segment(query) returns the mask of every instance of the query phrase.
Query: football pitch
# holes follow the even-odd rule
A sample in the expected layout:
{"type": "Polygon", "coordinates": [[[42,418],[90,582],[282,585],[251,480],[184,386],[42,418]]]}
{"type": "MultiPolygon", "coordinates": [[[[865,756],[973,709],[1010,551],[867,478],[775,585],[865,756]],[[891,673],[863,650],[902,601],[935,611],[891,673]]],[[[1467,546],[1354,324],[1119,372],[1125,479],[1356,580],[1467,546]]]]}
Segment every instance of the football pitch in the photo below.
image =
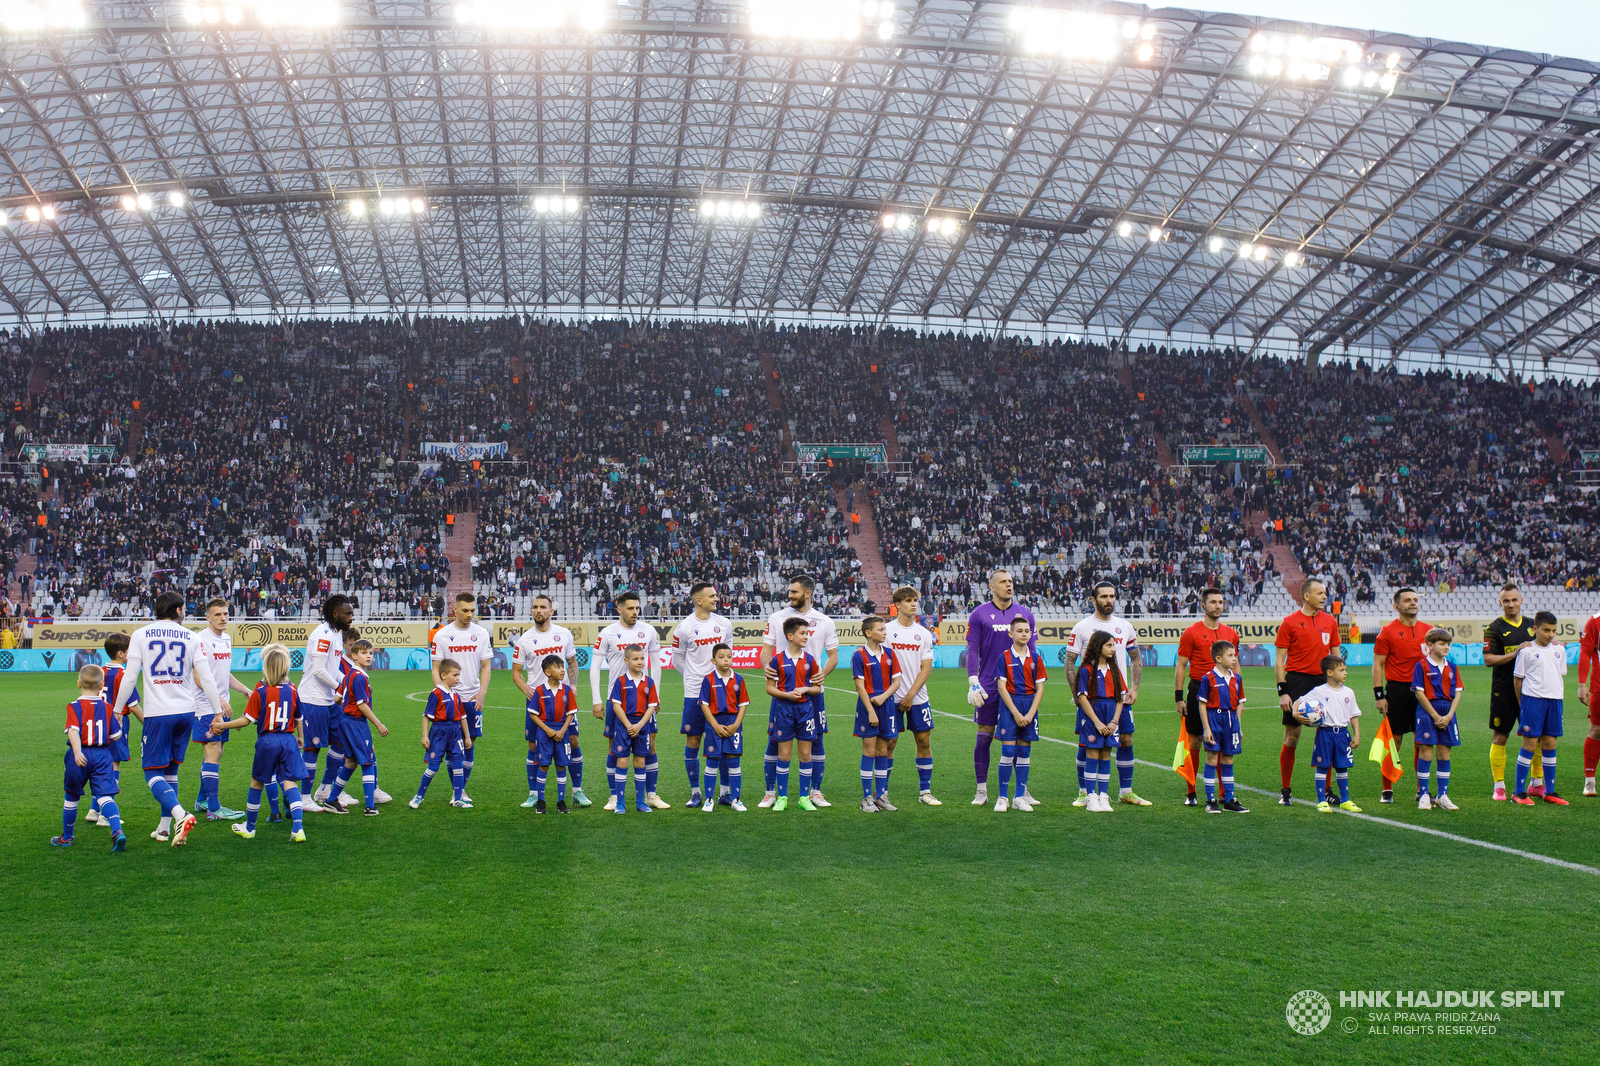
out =
{"type": "MultiPolygon", "coordinates": [[[[670,670],[664,678],[659,790],[674,810],[607,815],[601,723],[581,716],[590,808],[565,816],[527,811],[521,702],[507,675],[495,673],[466,811],[451,809],[443,774],[419,811],[406,809],[421,772],[420,717],[427,673],[374,672],[376,709],[392,733],[377,742],[380,784],[396,798],[379,817],[308,815],[303,846],[263,815],[254,842],[235,837],[224,822],[201,823],[182,850],[149,839],[159,811],[134,766],[122,774],[129,851],[111,855],[108,831],[79,820],[74,849],[47,846],[60,827],[64,705],[73,694],[69,674],[7,677],[0,818],[1,1062],[22,1063],[885,1063],[1563,1063],[1590,1061],[1600,1004],[1600,800],[1579,797],[1585,716],[1570,678],[1558,782],[1571,807],[1490,802],[1485,671],[1469,670],[1451,789],[1460,811],[1416,811],[1408,740],[1398,803],[1380,807],[1377,767],[1365,755],[1376,720],[1364,668],[1351,675],[1366,713],[1351,793],[1371,818],[1277,806],[1281,733],[1270,669],[1247,670],[1244,748],[1235,772],[1251,814],[1211,816],[1181,805],[1185,785],[1169,766],[1177,732],[1168,670],[1147,671],[1138,713],[1136,790],[1156,805],[1098,816],[1075,808],[1074,746],[1046,739],[1033,747],[1031,789],[1044,803],[1032,814],[971,807],[973,729],[958,672],[935,672],[934,808],[917,804],[912,738],[902,739],[890,788],[898,813],[862,813],[848,670],[830,678],[826,811],[760,811],[766,697],[751,704],[743,764],[749,813],[689,811],[677,715],[682,685],[670,670]],[[1495,991],[1489,1010],[1400,1008],[1394,992],[1495,991]],[[1302,1036],[1286,1022],[1286,1004],[1300,990],[1317,990],[1332,1002],[1331,1024],[1302,1036]],[[1390,991],[1388,1010],[1340,1006],[1339,991],[1390,991]],[[1560,1006],[1501,1005],[1501,993],[1561,991],[1560,1006]]],[[[243,809],[253,728],[229,742],[222,764],[222,804],[243,809]]],[[[1070,742],[1073,715],[1059,675],[1047,687],[1042,733],[1070,742]]],[[[196,794],[201,750],[192,745],[179,790],[186,806],[196,794]]],[[[1309,733],[1297,767],[1296,796],[1312,796],[1309,733]]]]}

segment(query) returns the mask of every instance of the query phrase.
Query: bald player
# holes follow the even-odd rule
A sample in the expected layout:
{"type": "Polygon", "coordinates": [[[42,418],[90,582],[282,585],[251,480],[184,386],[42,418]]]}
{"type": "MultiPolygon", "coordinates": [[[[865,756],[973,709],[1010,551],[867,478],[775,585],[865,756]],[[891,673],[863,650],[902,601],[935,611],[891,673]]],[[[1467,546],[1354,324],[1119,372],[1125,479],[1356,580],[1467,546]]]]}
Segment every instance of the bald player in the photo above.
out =
{"type": "Polygon", "coordinates": [[[1333,617],[1322,609],[1327,597],[1326,584],[1319,579],[1309,578],[1301,584],[1302,607],[1285,618],[1280,624],[1275,641],[1275,667],[1284,738],[1280,754],[1281,792],[1280,805],[1292,806],[1291,785],[1298,741],[1301,733],[1301,722],[1292,709],[1296,703],[1325,681],[1321,662],[1328,656],[1335,655],[1341,642],[1337,625],[1333,617]]]}
{"type": "MultiPolygon", "coordinates": [[[[1386,716],[1398,747],[1404,735],[1415,733],[1418,705],[1411,683],[1415,669],[1426,653],[1426,635],[1432,627],[1418,619],[1420,601],[1417,591],[1405,586],[1395,592],[1393,601],[1398,617],[1382,628],[1376,637],[1372,674],[1377,710],[1386,716]]],[[[1393,790],[1384,788],[1379,801],[1386,804],[1393,802],[1393,790]]],[[[1418,779],[1419,794],[1427,783],[1418,779]]],[[[1414,744],[1414,770],[1417,758],[1414,744]]]]}
{"type": "Polygon", "coordinates": [[[969,676],[968,703],[973,706],[977,733],[974,754],[974,766],[977,789],[972,805],[987,805],[987,780],[994,734],[1000,712],[999,679],[1003,657],[1011,644],[1010,623],[1017,618],[1027,621],[1030,627],[1029,650],[1036,650],[1037,622],[1030,610],[1014,602],[1014,581],[1008,570],[998,568],[989,576],[990,600],[974,609],[968,619],[966,662],[969,676]]]}

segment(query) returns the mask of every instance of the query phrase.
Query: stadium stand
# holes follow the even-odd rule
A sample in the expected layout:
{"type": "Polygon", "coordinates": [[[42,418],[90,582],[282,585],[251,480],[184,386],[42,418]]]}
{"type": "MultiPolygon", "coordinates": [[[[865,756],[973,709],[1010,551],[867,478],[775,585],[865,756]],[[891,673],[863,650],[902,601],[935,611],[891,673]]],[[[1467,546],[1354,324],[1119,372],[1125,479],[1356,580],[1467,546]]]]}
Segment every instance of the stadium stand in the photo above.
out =
{"type": "Polygon", "coordinates": [[[1,383],[13,404],[4,495],[7,575],[32,556],[32,603],[69,617],[114,618],[141,612],[159,587],[186,588],[193,606],[221,594],[241,613],[300,617],[321,594],[350,591],[366,618],[433,616],[452,575],[448,515],[472,516],[470,579],[488,617],[524,617],[533,594],[550,594],[563,616],[605,614],[616,591],[640,589],[648,617],[683,612],[691,580],[715,576],[734,616],[759,618],[782,604],[787,574],[814,572],[823,609],[848,616],[870,600],[844,512],[861,492],[889,581],[920,586],[940,613],[958,613],[983,596],[983,574],[1004,564],[1045,618],[1076,615],[1093,580],[1117,580],[1131,614],[1193,614],[1199,588],[1218,583],[1238,605],[1268,614],[1293,609],[1268,538],[1290,545],[1303,572],[1328,575],[1338,599],[1364,610],[1400,582],[1427,586],[1436,609],[1481,614],[1501,581],[1516,578],[1564,602],[1594,588],[1594,506],[1582,483],[1600,428],[1595,387],[1552,382],[1534,387],[1440,373],[1405,376],[1337,363],[1310,375],[1304,364],[1219,350],[1136,348],[909,331],[642,321],[536,322],[421,318],[58,330],[7,339],[1,383]],[[1260,443],[1240,396],[1248,397],[1288,465],[1160,466],[1163,446],[1260,443]],[[117,463],[55,463],[37,491],[20,480],[17,448],[29,441],[108,444],[125,453],[117,463]],[[871,472],[859,461],[798,468],[790,441],[883,441],[887,426],[898,466],[871,472]],[[421,456],[422,442],[508,443],[508,454],[475,464],[421,456]],[[29,399],[36,367],[46,388],[29,399]]]}

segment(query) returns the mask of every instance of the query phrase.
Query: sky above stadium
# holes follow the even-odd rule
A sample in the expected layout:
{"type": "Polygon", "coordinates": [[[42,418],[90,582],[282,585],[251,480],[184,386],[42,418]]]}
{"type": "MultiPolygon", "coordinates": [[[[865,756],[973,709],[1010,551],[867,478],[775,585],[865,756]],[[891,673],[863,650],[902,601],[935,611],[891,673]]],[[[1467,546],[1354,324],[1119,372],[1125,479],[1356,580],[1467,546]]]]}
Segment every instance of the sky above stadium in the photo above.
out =
{"type": "Polygon", "coordinates": [[[1284,18],[1336,27],[1393,32],[1472,44],[1524,50],[1600,62],[1600,4],[1570,0],[1519,0],[1514,4],[1491,3],[1486,0],[1224,0],[1212,9],[1250,15],[1284,18]]]}

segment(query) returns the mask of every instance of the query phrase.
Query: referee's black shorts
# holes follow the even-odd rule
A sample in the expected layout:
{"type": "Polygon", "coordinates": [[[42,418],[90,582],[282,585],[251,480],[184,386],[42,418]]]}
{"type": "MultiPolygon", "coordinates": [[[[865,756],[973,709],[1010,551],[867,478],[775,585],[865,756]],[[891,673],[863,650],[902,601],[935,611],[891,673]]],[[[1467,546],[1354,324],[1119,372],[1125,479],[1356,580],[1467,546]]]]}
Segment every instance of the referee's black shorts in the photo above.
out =
{"type": "MultiPolygon", "coordinates": [[[[1321,673],[1316,674],[1288,672],[1284,682],[1286,691],[1292,701],[1297,701],[1306,695],[1315,688],[1324,683],[1325,679],[1321,673]]],[[[1299,726],[1304,724],[1294,718],[1291,711],[1283,711],[1281,723],[1285,726],[1299,726]]]]}
{"type": "Polygon", "coordinates": [[[1204,726],[1202,720],[1198,694],[1200,682],[1194,679],[1190,679],[1187,690],[1185,709],[1185,727],[1190,738],[1197,740],[1204,737],[1204,726]]]}
{"type": "Polygon", "coordinates": [[[1386,679],[1385,695],[1388,708],[1386,715],[1392,733],[1397,737],[1415,732],[1417,709],[1417,703],[1414,690],[1407,683],[1386,679]]]}

